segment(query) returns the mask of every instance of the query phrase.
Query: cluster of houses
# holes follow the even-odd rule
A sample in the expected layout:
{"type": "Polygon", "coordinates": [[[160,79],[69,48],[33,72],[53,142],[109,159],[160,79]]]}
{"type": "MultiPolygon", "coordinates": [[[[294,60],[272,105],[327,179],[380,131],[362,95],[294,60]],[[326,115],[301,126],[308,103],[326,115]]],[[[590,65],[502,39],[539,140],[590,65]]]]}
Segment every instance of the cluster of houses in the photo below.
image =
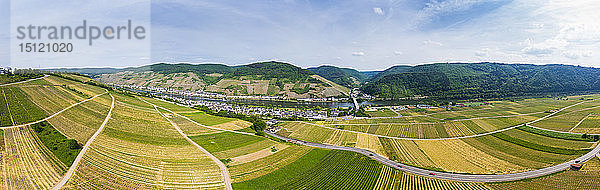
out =
{"type": "Polygon", "coordinates": [[[308,98],[296,99],[299,101],[316,102],[328,102],[343,101],[347,101],[350,99],[348,98],[341,98],[329,97],[327,98],[308,98]]]}
{"type": "Polygon", "coordinates": [[[108,84],[114,87],[120,88],[124,88],[149,92],[158,93],[174,94],[178,95],[187,96],[194,96],[210,98],[224,98],[227,96],[217,93],[206,92],[199,90],[199,91],[177,90],[178,89],[160,87],[146,86],[132,85],[112,84],[108,84]]]}
{"type": "Polygon", "coordinates": [[[328,111],[319,111],[307,109],[297,109],[275,108],[255,107],[251,106],[235,105],[224,102],[217,101],[201,100],[192,100],[188,99],[164,95],[160,98],[167,99],[172,99],[185,105],[190,106],[199,106],[197,105],[205,106],[216,112],[221,111],[227,111],[240,114],[251,115],[258,115],[274,117],[283,118],[291,118],[295,117],[299,118],[316,119],[324,119],[328,118],[328,111]]]}
{"type": "MultiPolygon", "coordinates": [[[[203,90],[194,91],[184,90],[179,90],[171,88],[158,87],[131,85],[113,84],[109,84],[115,87],[126,88],[136,90],[138,90],[155,93],[159,93],[172,94],[184,96],[190,96],[206,98],[223,98],[238,99],[261,100],[287,100],[287,97],[279,96],[254,95],[229,96],[217,93],[203,91],[203,90]]],[[[314,102],[323,101],[344,101],[349,99],[339,98],[309,98],[307,99],[297,99],[300,101],[316,101],[314,102]]]]}
{"type": "Polygon", "coordinates": [[[0,74],[9,74],[13,72],[13,69],[9,67],[3,68],[0,67],[0,74]]]}

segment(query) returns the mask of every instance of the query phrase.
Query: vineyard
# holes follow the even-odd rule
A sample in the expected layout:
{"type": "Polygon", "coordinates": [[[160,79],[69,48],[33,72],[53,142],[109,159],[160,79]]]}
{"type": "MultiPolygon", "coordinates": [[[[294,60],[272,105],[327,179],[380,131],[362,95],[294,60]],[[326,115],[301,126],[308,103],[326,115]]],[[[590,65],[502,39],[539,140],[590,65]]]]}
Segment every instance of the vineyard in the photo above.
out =
{"type": "Polygon", "coordinates": [[[392,189],[397,190],[410,190],[433,189],[437,189],[442,190],[446,189],[473,190],[482,190],[491,189],[484,184],[480,183],[464,183],[452,181],[435,179],[411,174],[393,169],[389,167],[384,166],[381,171],[379,178],[376,185],[373,189],[382,190],[392,189]]]}
{"type": "Polygon", "coordinates": [[[13,128],[3,130],[4,144],[4,150],[2,153],[2,176],[3,189],[48,189],[54,186],[67,169],[64,163],[59,160],[40,140],[29,126],[13,128]]]}
{"type": "Polygon", "coordinates": [[[375,119],[363,119],[339,121],[334,122],[330,121],[326,122],[324,126],[335,128],[390,137],[411,138],[427,139],[457,137],[469,136],[494,131],[510,127],[538,119],[546,114],[544,113],[535,113],[537,114],[528,115],[492,118],[476,118],[465,120],[444,121],[440,120],[424,122],[414,122],[415,117],[406,118],[402,122],[397,118],[375,119]]]}
{"type": "Polygon", "coordinates": [[[395,117],[399,115],[395,112],[387,108],[383,108],[376,111],[367,111],[366,113],[373,117],[395,117]]]}
{"type": "Polygon", "coordinates": [[[1,113],[0,120],[0,126],[7,126],[18,125],[27,123],[38,120],[43,119],[46,115],[43,110],[37,107],[21,89],[14,87],[0,87],[0,90],[2,94],[2,97],[0,97],[0,109],[1,113]]]}
{"type": "MultiPolygon", "coordinates": [[[[247,130],[251,123],[236,119],[213,116],[192,108],[185,107],[154,99],[117,92],[110,92],[115,98],[115,106],[105,128],[92,143],[63,189],[225,189],[225,180],[216,161],[184,138],[169,121],[180,127],[184,134],[225,164],[235,189],[563,189],[597,189],[596,178],[600,171],[600,160],[595,158],[587,162],[581,171],[565,171],[552,175],[520,181],[497,183],[466,183],[436,179],[407,173],[384,165],[370,158],[353,152],[321,149],[235,132],[247,130]]],[[[405,164],[435,171],[478,174],[503,174],[527,171],[555,165],[578,157],[586,153],[597,144],[593,137],[551,131],[524,126],[487,135],[459,139],[423,140],[434,138],[461,137],[495,131],[535,120],[549,114],[548,110],[556,109],[582,101],[580,96],[566,99],[529,99],[514,101],[499,101],[477,107],[466,107],[451,111],[442,109],[402,110],[399,113],[412,117],[359,119],[354,120],[303,122],[282,122],[278,134],[306,141],[364,149],[405,164]],[[409,140],[384,137],[416,138],[409,140]]],[[[99,128],[108,114],[111,103],[110,95],[103,88],[78,82],[91,80],[81,76],[69,74],[67,78],[52,76],[0,89],[0,126],[12,126],[41,120],[60,111],[53,118],[34,124],[0,130],[0,189],[48,189],[54,187],[67,171],[82,147],[99,128]],[[87,101],[71,106],[92,97],[87,101]]],[[[590,101],[572,107],[544,120],[534,123],[533,126],[575,132],[590,132],[598,129],[600,101],[590,101]]],[[[376,117],[396,117],[395,113],[388,109],[372,113],[376,117]]]]}
{"type": "Polygon", "coordinates": [[[110,106],[110,96],[107,94],[98,97],[92,100],[75,106],[63,112],[48,120],[54,127],[66,136],[77,140],[81,144],[85,144],[90,137],[95,133],[102,123],[108,113],[110,106]]]}
{"type": "MultiPolygon", "coordinates": [[[[110,120],[101,134],[97,138],[84,156],[80,166],[76,170],[74,175],[67,184],[65,188],[87,188],[102,189],[107,188],[128,189],[151,188],[223,188],[223,179],[217,165],[210,158],[184,139],[166,119],[161,116],[156,111],[152,112],[138,109],[138,105],[131,105],[123,102],[122,96],[116,96],[117,101],[110,120]]],[[[141,105],[140,101],[135,104],[141,105]]],[[[125,101],[136,101],[129,99],[125,101]]]]}
{"type": "Polygon", "coordinates": [[[586,162],[582,170],[578,171],[568,170],[555,174],[538,178],[513,182],[495,183],[487,184],[492,188],[500,190],[525,189],[527,190],[546,189],[550,190],[557,189],[598,189],[600,186],[600,180],[597,178],[600,174],[600,160],[596,157],[586,162]]]}
{"type": "Polygon", "coordinates": [[[330,129],[298,122],[290,122],[282,124],[283,128],[278,134],[307,141],[366,149],[386,157],[392,160],[411,165],[434,170],[462,173],[485,174],[500,174],[520,172],[545,167],[566,161],[587,153],[594,144],[586,141],[558,138],[551,135],[545,136],[524,131],[520,129],[513,129],[500,133],[484,136],[453,140],[403,140],[372,136],[367,134],[353,134],[349,132],[330,129]]]}

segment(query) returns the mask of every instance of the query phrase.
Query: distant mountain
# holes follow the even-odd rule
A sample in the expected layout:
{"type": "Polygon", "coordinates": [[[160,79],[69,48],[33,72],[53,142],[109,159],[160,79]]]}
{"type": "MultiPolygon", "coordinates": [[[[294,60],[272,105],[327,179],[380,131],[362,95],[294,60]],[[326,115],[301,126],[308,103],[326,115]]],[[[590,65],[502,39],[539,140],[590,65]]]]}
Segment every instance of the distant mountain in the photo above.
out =
{"type": "Polygon", "coordinates": [[[370,77],[354,69],[346,68],[341,68],[333,66],[318,66],[320,67],[308,68],[308,69],[316,74],[325,78],[331,81],[346,87],[357,87],[361,84],[369,79],[370,77]]]}
{"type": "Polygon", "coordinates": [[[123,70],[127,71],[142,72],[147,71],[151,71],[166,74],[179,73],[192,72],[198,74],[206,74],[217,73],[224,74],[232,72],[234,70],[233,68],[223,64],[189,64],[183,63],[177,64],[157,63],[159,64],[145,65],[147,66],[127,68],[123,70]]]}
{"type": "Polygon", "coordinates": [[[362,71],[359,73],[363,73],[362,74],[367,76],[370,79],[379,74],[384,71],[362,71]]]}
{"type": "Polygon", "coordinates": [[[383,98],[398,98],[409,97],[417,95],[464,99],[471,98],[479,98],[502,97],[556,93],[565,93],[589,91],[600,91],[600,69],[596,68],[554,64],[550,65],[515,64],[487,63],[437,63],[410,67],[403,67],[393,70],[389,69],[379,74],[377,78],[362,87],[363,92],[383,98]],[[396,71],[396,74],[389,74],[396,71]]]}
{"type": "Polygon", "coordinates": [[[46,71],[61,72],[68,72],[75,73],[86,74],[92,76],[96,75],[101,74],[115,73],[121,71],[121,69],[111,68],[60,68],[56,69],[42,69],[46,71]]]}

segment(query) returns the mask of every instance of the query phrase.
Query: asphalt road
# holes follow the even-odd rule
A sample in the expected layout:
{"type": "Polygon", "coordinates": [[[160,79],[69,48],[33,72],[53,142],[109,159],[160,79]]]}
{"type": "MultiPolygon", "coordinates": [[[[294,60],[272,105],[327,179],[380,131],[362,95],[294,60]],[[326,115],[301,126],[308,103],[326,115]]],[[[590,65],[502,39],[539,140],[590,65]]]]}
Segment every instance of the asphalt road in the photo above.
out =
{"type": "Polygon", "coordinates": [[[434,171],[407,165],[393,161],[367,150],[351,147],[346,147],[329,145],[302,141],[285,137],[272,133],[269,131],[265,130],[266,133],[272,136],[286,141],[290,141],[294,143],[308,146],[327,149],[351,151],[362,154],[391,167],[410,173],[418,175],[441,179],[451,180],[463,182],[496,182],[511,181],[538,177],[547,175],[568,169],[570,165],[576,163],[576,161],[583,162],[592,158],[600,152],[600,146],[597,146],[588,153],[576,159],[557,165],[541,169],[518,173],[493,175],[493,174],[480,175],[478,174],[458,174],[434,171]]]}

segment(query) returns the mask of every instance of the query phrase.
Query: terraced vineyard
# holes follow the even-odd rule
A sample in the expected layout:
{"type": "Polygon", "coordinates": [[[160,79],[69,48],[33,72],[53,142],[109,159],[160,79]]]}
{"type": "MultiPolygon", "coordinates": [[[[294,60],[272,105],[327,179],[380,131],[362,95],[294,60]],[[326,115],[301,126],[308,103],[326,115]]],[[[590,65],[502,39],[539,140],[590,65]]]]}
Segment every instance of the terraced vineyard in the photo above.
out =
{"type": "Polygon", "coordinates": [[[67,168],[64,163],[59,160],[40,140],[29,126],[22,126],[22,127],[3,129],[4,145],[4,149],[2,153],[2,166],[3,176],[2,174],[3,189],[48,189],[54,186],[60,179],[62,175],[66,172],[67,168]]]}
{"type": "Polygon", "coordinates": [[[0,97],[0,111],[2,112],[2,116],[0,118],[0,126],[8,126],[24,124],[30,122],[39,120],[46,117],[46,113],[38,107],[31,101],[29,96],[24,93],[24,91],[19,88],[13,87],[0,87],[0,90],[2,94],[2,97],[0,97]]]}
{"type": "Polygon", "coordinates": [[[600,161],[597,156],[585,163],[584,167],[579,171],[574,171],[570,170],[552,175],[534,179],[521,181],[489,184],[492,188],[501,190],[518,189],[550,189],[598,189],[600,186],[600,180],[597,178],[600,174],[600,161]]]}
{"type": "MultiPolygon", "coordinates": [[[[409,124],[400,125],[392,124],[373,124],[376,120],[360,120],[360,122],[370,122],[366,125],[356,124],[357,121],[342,121],[346,123],[355,123],[346,125],[332,125],[318,126],[324,122],[319,122],[315,124],[299,122],[286,122],[280,125],[284,128],[277,133],[280,135],[312,142],[366,149],[393,160],[406,164],[438,171],[478,174],[501,174],[521,172],[547,167],[574,159],[590,151],[595,145],[592,139],[581,139],[581,135],[566,136],[557,132],[545,131],[541,132],[534,128],[528,127],[511,128],[507,130],[502,130],[493,126],[502,126],[501,121],[507,126],[515,126],[542,117],[544,113],[524,116],[478,119],[451,122],[452,126],[448,125],[438,128],[442,130],[424,130],[421,125],[409,124]],[[483,133],[482,126],[486,126],[489,131],[499,131],[490,134],[457,139],[444,139],[450,137],[446,132],[441,137],[439,131],[462,131],[456,127],[459,122],[466,129],[480,128],[479,133],[470,132],[469,136],[483,133]],[[398,130],[404,128],[411,129],[403,134],[428,134],[434,136],[419,136],[406,138],[397,138],[388,131],[398,130]],[[527,119],[517,120],[525,117],[531,117],[527,119]],[[388,132],[382,136],[381,131],[388,132]],[[370,134],[381,135],[378,137],[370,134]]],[[[587,105],[571,111],[575,113],[591,106],[587,105]]],[[[570,114],[566,113],[556,117],[570,114]]],[[[458,137],[464,137],[464,133],[458,137]]]]}
{"type": "MultiPolygon", "coordinates": [[[[74,176],[67,182],[66,188],[220,188],[224,186],[223,179],[217,166],[210,158],[188,142],[157,112],[152,112],[138,109],[134,106],[124,103],[116,103],[112,117],[104,130],[90,148],[90,150],[84,157],[81,164],[77,169],[74,176]]],[[[121,100],[122,96],[116,96],[116,100],[121,100]]],[[[138,106],[144,102],[137,102],[138,106]]]]}

